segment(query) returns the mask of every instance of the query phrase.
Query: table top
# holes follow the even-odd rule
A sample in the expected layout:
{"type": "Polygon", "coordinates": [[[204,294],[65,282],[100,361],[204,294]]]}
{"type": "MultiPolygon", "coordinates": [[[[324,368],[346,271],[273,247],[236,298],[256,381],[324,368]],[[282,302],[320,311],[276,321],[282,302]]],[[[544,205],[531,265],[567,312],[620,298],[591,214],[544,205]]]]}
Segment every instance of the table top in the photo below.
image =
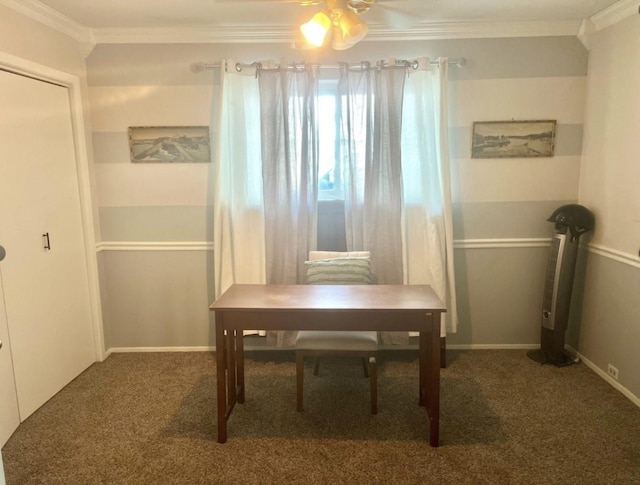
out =
{"type": "Polygon", "coordinates": [[[446,307],[430,286],[426,285],[260,285],[234,284],[209,307],[214,311],[301,311],[308,310],[313,311],[322,310],[361,311],[365,310],[402,312],[423,311],[446,312],[446,307]]]}

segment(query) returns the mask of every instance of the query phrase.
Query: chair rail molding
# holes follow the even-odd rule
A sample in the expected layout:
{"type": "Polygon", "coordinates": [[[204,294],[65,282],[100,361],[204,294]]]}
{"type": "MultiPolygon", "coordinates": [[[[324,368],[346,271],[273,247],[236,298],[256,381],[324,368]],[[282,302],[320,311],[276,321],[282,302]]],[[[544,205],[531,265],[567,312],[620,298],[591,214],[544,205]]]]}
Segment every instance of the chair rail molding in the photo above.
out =
{"type": "Polygon", "coordinates": [[[640,257],[632,254],[617,250],[600,245],[594,244],[589,244],[588,247],[589,251],[593,253],[621,263],[629,265],[636,268],[640,269],[640,257]]]}
{"type": "Polygon", "coordinates": [[[488,249],[511,248],[532,248],[549,247],[551,243],[551,238],[508,238],[504,239],[468,239],[454,240],[454,249],[488,249]]]}
{"type": "Polygon", "coordinates": [[[214,247],[214,243],[205,241],[195,241],[163,242],[115,242],[105,241],[96,245],[96,252],[111,251],[213,251],[214,247]]]}
{"type": "MultiPolygon", "coordinates": [[[[214,243],[210,241],[179,241],[175,242],[169,241],[156,242],[134,241],[129,242],[115,241],[104,241],[96,244],[96,252],[111,251],[214,251],[214,243]]],[[[454,249],[477,250],[515,248],[548,248],[551,243],[551,238],[497,238],[495,239],[459,239],[454,241],[454,249]]],[[[640,269],[640,257],[604,246],[590,243],[586,245],[588,251],[618,262],[640,269]]]]}

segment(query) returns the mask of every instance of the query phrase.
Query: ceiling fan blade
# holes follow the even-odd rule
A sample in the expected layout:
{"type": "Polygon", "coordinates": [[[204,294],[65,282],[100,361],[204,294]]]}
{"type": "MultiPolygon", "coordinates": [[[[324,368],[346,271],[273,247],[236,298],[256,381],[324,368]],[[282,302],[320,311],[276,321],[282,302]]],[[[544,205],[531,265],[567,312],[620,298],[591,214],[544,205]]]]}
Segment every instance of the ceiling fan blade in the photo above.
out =
{"type": "Polygon", "coordinates": [[[372,2],[370,12],[376,12],[380,15],[376,15],[385,25],[395,29],[404,29],[409,28],[419,22],[420,18],[416,14],[410,6],[401,6],[404,2],[401,0],[366,0],[372,2]]]}

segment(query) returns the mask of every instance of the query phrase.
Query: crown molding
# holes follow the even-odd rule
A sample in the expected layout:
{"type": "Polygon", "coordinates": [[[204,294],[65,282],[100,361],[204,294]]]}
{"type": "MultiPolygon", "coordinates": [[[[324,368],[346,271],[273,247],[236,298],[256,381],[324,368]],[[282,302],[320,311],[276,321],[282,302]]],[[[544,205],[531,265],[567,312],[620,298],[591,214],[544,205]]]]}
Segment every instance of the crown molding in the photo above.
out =
{"type": "Polygon", "coordinates": [[[419,24],[404,32],[400,32],[388,29],[378,29],[374,25],[370,26],[369,33],[365,39],[383,41],[391,40],[452,39],[485,38],[559,36],[575,36],[578,32],[580,25],[580,21],[574,20],[556,21],[551,22],[535,21],[504,22],[496,21],[436,22],[419,24]]]}
{"type": "MultiPolygon", "coordinates": [[[[231,27],[210,26],[206,27],[146,28],[100,28],[92,29],[96,44],[138,43],[253,43],[257,42],[272,43],[292,42],[295,38],[295,33],[290,26],[275,26],[231,27]]],[[[576,36],[580,27],[580,21],[560,21],[556,22],[445,22],[420,24],[402,32],[371,25],[365,41],[397,41],[439,39],[491,38],[506,37],[559,36],[576,36]]]]}
{"type": "Polygon", "coordinates": [[[279,26],[253,26],[249,27],[243,26],[201,26],[197,27],[166,27],[144,28],[96,28],[92,30],[97,44],[146,43],[253,43],[257,42],[272,43],[289,42],[294,40],[295,33],[289,27],[279,26]]]}
{"type": "Polygon", "coordinates": [[[599,31],[615,24],[637,13],[638,11],[638,0],[619,0],[618,2],[594,15],[587,19],[583,20],[577,36],[587,50],[591,50],[592,39],[595,33],[599,31]]]}
{"type": "Polygon", "coordinates": [[[589,19],[594,25],[596,30],[598,31],[615,24],[639,12],[639,5],[638,0],[619,0],[618,2],[594,15],[589,19]]]}
{"type": "Polygon", "coordinates": [[[591,50],[591,40],[593,35],[596,31],[596,28],[593,22],[589,19],[584,19],[581,24],[579,31],[577,35],[578,38],[587,50],[591,50]]]}
{"type": "Polygon", "coordinates": [[[91,29],[77,22],[36,0],[0,0],[0,4],[11,9],[72,38],[83,44],[93,44],[93,39],[91,29]]]}

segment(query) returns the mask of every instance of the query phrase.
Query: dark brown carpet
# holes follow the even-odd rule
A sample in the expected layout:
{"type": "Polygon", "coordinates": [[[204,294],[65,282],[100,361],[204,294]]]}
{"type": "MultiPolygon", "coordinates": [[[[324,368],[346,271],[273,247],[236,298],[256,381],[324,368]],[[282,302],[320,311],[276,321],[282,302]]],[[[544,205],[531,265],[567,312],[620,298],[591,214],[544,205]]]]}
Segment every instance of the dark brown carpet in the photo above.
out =
{"type": "Polygon", "coordinates": [[[295,412],[295,369],[292,352],[263,352],[247,354],[247,401],[236,407],[229,421],[229,442],[223,445],[216,443],[215,405],[215,357],[209,353],[117,354],[87,370],[21,425],[2,451],[8,485],[37,484],[265,484],[277,483],[419,484],[627,484],[640,483],[640,409],[582,364],[564,368],[541,366],[528,359],[525,351],[449,351],[449,367],[442,372],[441,448],[429,448],[426,412],[417,405],[417,353],[409,351],[383,352],[379,360],[379,415],[370,416],[368,383],[357,360],[323,359],[319,377],[311,376],[311,361],[307,366],[304,413],[295,412]]]}

